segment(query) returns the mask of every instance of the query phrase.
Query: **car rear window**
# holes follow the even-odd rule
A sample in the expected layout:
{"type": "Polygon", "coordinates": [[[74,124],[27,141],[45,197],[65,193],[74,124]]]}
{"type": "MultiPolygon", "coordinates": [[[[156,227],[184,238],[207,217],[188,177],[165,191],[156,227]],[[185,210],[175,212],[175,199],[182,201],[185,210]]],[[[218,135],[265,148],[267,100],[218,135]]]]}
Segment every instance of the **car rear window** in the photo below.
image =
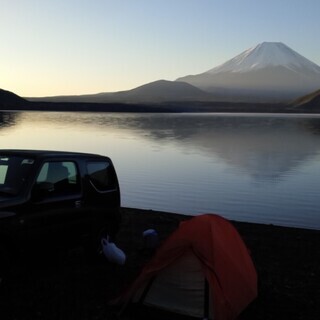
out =
{"type": "Polygon", "coordinates": [[[87,165],[87,170],[89,177],[91,183],[97,191],[106,191],[112,189],[116,187],[114,172],[112,165],[107,161],[96,161],[94,162],[88,162],[87,165]]]}

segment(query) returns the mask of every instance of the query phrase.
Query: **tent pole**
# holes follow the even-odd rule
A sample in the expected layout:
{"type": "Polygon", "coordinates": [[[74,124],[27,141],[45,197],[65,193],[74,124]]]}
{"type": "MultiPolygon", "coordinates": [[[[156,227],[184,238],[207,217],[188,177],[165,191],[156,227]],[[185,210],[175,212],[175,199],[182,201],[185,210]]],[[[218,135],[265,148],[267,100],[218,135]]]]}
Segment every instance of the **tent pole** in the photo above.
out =
{"type": "Polygon", "coordinates": [[[140,298],[138,303],[141,304],[143,304],[144,301],[154,281],[156,277],[157,276],[153,276],[148,283],[143,292],[140,298]]]}
{"type": "Polygon", "coordinates": [[[209,285],[207,280],[205,277],[204,286],[204,318],[202,319],[206,320],[209,319],[209,285]]]}

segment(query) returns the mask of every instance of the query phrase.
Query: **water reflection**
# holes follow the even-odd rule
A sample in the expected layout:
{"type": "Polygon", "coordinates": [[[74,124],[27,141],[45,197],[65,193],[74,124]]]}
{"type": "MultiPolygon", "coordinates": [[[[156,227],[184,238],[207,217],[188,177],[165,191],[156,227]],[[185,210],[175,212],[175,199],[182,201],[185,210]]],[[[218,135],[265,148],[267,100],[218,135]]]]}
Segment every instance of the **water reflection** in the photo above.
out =
{"type": "Polygon", "coordinates": [[[15,125],[18,118],[20,114],[21,113],[15,112],[0,112],[0,129],[4,127],[8,127],[13,126],[15,125]]]}
{"type": "Polygon", "coordinates": [[[173,139],[177,141],[188,149],[196,150],[219,157],[228,164],[239,168],[256,179],[263,179],[267,177],[272,180],[281,176],[319,154],[320,146],[320,119],[283,118],[255,117],[209,117],[202,116],[195,117],[174,117],[169,119],[162,118],[145,120],[141,118],[135,120],[134,128],[143,128],[150,138],[157,140],[164,140],[173,139]]]}
{"type": "Polygon", "coordinates": [[[199,212],[218,212],[232,219],[316,228],[320,228],[319,208],[317,191],[320,187],[320,116],[309,117],[304,116],[223,115],[201,114],[146,114],[25,112],[20,114],[2,115],[0,141],[1,148],[20,148],[64,150],[91,152],[109,155],[115,161],[121,185],[123,205],[127,206],[191,214],[199,212]]]}
{"type": "Polygon", "coordinates": [[[304,121],[303,124],[308,131],[314,134],[319,135],[320,135],[320,118],[316,117],[318,118],[310,118],[304,121]]]}
{"type": "MultiPolygon", "coordinates": [[[[272,181],[293,170],[319,154],[320,150],[320,117],[282,116],[242,115],[183,114],[134,114],[100,113],[24,113],[25,120],[32,124],[38,122],[43,125],[46,121],[50,126],[55,125],[60,127],[64,125],[74,128],[80,127],[86,130],[93,128],[97,130],[121,131],[128,130],[130,135],[135,135],[155,141],[159,144],[175,143],[177,148],[183,149],[184,152],[191,151],[219,158],[230,166],[235,167],[258,180],[268,178],[272,181]]],[[[1,122],[4,126],[14,125],[16,114],[2,113],[1,122]]]]}

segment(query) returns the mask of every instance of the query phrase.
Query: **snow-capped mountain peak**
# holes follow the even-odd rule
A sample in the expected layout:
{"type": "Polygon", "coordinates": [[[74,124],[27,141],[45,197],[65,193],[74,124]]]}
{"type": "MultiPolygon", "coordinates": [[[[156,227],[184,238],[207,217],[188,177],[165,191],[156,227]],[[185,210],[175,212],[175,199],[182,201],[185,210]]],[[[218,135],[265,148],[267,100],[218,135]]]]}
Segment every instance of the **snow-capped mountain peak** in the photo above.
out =
{"type": "Polygon", "coordinates": [[[286,101],[291,100],[319,89],[320,87],[320,66],[307,59],[281,42],[263,42],[254,47],[247,50],[238,55],[221,65],[200,74],[184,76],[176,80],[186,82],[205,91],[207,91],[229,101],[286,101]]]}
{"type": "Polygon", "coordinates": [[[212,69],[206,72],[212,74],[222,73],[226,72],[239,73],[252,71],[269,67],[274,67],[281,66],[294,71],[298,72],[301,70],[307,70],[312,73],[320,73],[320,67],[316,64],[307,59],[281,42],[263,42],[254,47],[246,50],[232,59],[229,60],[223,64],[212,69]]]}

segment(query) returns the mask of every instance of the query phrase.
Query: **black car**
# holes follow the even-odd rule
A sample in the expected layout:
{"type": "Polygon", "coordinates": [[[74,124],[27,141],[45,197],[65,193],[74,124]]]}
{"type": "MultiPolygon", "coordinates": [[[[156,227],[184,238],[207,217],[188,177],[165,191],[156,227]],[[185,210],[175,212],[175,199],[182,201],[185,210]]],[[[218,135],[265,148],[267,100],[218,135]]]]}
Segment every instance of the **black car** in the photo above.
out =
{"type": "Polygon", "coordinates": [[[0,283],[5,268],[9,262],[19,257],[28,257],[31,251],[43,252],[51,248],[58,250],[83,245],[87,248],[97,249],[101,236],[107,234],[112,238],[117,233],[120,222],[120,191],[117,176],[111,159],[105,156],[82,153],[55,151],[25,150],[0,150],[0,283]]]}

